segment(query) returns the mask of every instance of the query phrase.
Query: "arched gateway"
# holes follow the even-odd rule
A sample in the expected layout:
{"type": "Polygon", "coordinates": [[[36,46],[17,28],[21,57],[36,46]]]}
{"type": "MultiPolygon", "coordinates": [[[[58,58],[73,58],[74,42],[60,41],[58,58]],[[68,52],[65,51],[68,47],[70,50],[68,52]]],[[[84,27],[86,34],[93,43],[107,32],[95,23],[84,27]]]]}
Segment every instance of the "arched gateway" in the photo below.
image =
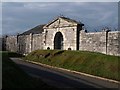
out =
{"type": "Polygon", "coordinates": [[[57,32],[55,35],[54,40],[54,49],[63,49],[63,36],[61,32],[57,32]]]}
{"type": "Polygon", "coordinates": [[[55,19],[54,20],[47,24],[43,27],[44,31],[43,29],[44,32],[43,35],[44,33],[43,37],[44,37],[43,41],[44,47],[42,48],[47,49],[55,49],[70,50],[79,50],[79,46],[80,46],[79,42],[80,40],[79,38],[80,30],[82,30],[82,26],[85,25],[80,22],[78,22],[69,18],[63,17],[59,17],[55,19]]]}

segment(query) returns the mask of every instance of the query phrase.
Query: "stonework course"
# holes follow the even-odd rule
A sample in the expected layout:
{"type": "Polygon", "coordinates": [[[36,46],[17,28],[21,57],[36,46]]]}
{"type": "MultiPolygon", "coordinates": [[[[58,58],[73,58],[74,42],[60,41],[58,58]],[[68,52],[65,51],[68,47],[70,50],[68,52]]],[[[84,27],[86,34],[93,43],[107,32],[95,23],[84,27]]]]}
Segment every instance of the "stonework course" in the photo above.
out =
{"type": "Polygon", "coordinates": [[[4,41],[6,50],[16,52],[23,54],[27,54],[31,52],[32,51],[40,49],[45,49],[43,50],[49,49],[54,50],[52,49],[70,50],[78,50],[87,51],[98,52],[110,55],[120,56],[120,32],[118,31],[111,31],[107,29],[103,30],[100,32],[93,32],[87,33],[86,30],[83,29],[84,24],[83,24],[80,22],[78,22],[69,18],[63,17],[58,17],[49,23],[44,25],[40,25],[30,30],[18,35],[14,36],[8,36],[4,38],[4,41]]]}

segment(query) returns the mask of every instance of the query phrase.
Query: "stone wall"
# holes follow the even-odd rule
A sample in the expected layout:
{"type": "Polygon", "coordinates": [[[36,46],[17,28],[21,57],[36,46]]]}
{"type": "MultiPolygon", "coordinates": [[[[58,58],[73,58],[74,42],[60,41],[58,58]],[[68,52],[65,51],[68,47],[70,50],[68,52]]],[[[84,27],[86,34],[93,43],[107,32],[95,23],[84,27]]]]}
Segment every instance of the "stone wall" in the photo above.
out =
{"type": "Polygon", "coordinates": [[[68,48],[71,48],[72,50],[76,50],[76,39],[77,27],[64,27],[64,28],[50,29],[45,29],[47,30],[47,34],[45,34],[45,38],[46,38],[45,40],[45,44],[44,49],[48,49],[46,48],[50,47],[50,49],[54,49],[54,38],[57,32],[61,32],[61,33],[63,36],[63,48],[64,50],[68,50],[68,48]]]}
{"type": "Polygon", "coordinates": [[[86,33],[85,30],[81,30],[80,35],[80,42],[79,46],[80,50],[87,51],[99,52],[102,53],[110,55],[114,55],[118,56],[119,55],[120,57],[120,32],[116,31],[116,32],[111,31],[113,32],[101,31],[103,32],[98,32],[86,33]]]}
{"type": "Polygon", "coordinates": [[[106,29],[100,32],[94,32],[88,33],[84,30],[82,30],[83,26],[85,25],[80,22],[78,22],[69,18],[63,17],[59,17],[49,23],[42,26],[42,27],[40,26],[36,28],[31,29],[28,31],[23,33],[23,34],[15,36],[8,36],[4,38],[3,44],[6,49],[6,50],[16,52],[23,54],[27,54],[31,52],[32,51],[39,49],[52,49],[75,50],[80,50],[87,51],[98,52],[106,54],[120,56],[120,32],[118,31],[111,31],[107,29],[106,29]]]}
{"type": "Polygon", "coordinates": [[[119,55],[120,57],[120,32],[118,31],[111,31],[107,29],[104,30],[100,32],[94,32],[88,33],[84,30],[82,30],[84,24],[75,21],[68,18],[62,17],[60,17],[47,24],[44,25],[44,26],[36,28],[30,30],[26,33],[19,35],[15,36],[11,36],[5,37],[5,44],[6,50],[16,52],[23,54],[27,54],[31,52],[32,51],[39,49],[52,49],[75,50],[80,50],[87,51],[98,52],[111,55],[119,55]],[[42,31],[38,33],[39,30],[43,30],[42,31]],[[33,32],[34,30],[34,34],[33,32]],[[35,33],[36,31],[37,33],[35,33]]]}
{"type": "Polygon", "coordinates": [[[77,23],[73,22],[69,22],[63,19],[60,18],[55,21],[49,24],[48,25],[48,26],[44,28],[44,36],[45,38],[44,43],[45,41],[44,45],[44,49],[47,49],[49,46],[50,49],[54,49],[54,43],[55,35],[58,33],[56,32],[60,32],[62,34],[63,38],[63,47],[61,47],[65,50],[68,50],[68,48],[71,48],[71,50],[77,50],[76,43],[77,45],[77,23]]]}
{"type": "Polygon", "coordinates": [[[30,35],[20,35],[22,36],[18,36],[18,52],[23,54],[27,54],[27,53],[31,52],[30,43],[31,45],[30,40],[30,35]]]}
{"type": "Polygon", "coordinates": [[[109,32],[108,35],[108,39],[107,50],[107,54],[111,55],[115,55],[120,56],[120,31],[112,31],[114,32],[109,32]]]}
{"type": "MultiPolygon", "coordinates": [[[[14,36],[10,36],[6,37],[6,50],[10,51],[17,52],[24,54],[27,54],[32,51],[39,49],[47,49],[47,47],[50,47],[50,49],[54,49],[54,39],[55,35],[58,31],[62,33],[63,34],[64,42],[64,50],[68,50],[68,48],[71,48],[72,50],[76,50],[76,27],[72,27],[68,28],[61,28],[57,31],[53,29],[49,29],[47,33],[49,34],[41,33],[43,34],[35,34],[14,36]]],[[[86,33],[85,30],[81,30],[79,36],[80,34],[79,45],[79,50],[88,51],[98,52],[110,55],[113,55],[120,56],[120,33],[119,31],[115,31],[107,32],[106,31],[98,32],[86,33]]]]}
{"type": "Polygon", "coordinates": [[[32,39],[32,51],[40,49],[43,49],[43,35],[41,34],[33,34],[32,39]]]}
{"type": "Polygon", "coordinates": [[[14,52],[17,52],[17,36],[10,36],[6,37],[6,50],[14,52]]]}
{"type": "MultiPolygon", "coordinates": [[[[67,48],[71,48],[71,50],[76,50],[76,39],[77,41],[76,37],[77,33],[76,31],[76,27],[71,27],[67,28],[59,28],[59,30],[49,29],[46,35],[44,32],[41,34],[35,34],[14,36],[7,36],[5,42],[6,40],[6,50],[10,51],[17,52],[24,54],[27,54],[31,52],[32,51],[39,49],[47,49],[47,47],[50,47],[50,49],[54,49],[54,39],[55,35],[58,31],[61,32],[63,35],[64,43],[63,41],[64,48],[62,49],[67,50],[69,49],[67,48]]],[[[79,43],[79,50],[88,51],[98,52],[110,55],[120,56],[120,33],[119,31],[115,31],[107,32],[106,31],[98,32],[86,33],[85,30],[81,30],[79,36],[80,36],[79,43]]]]}
{"type": "Polygon", "coordinates": [[[42,37],[43,39],[42,34],[33,34],[35,35],[29,34],[31,35],[24,35],[10,36],[6,37],[6,50],[9,51],[17,52],[23,54],[27,54],[31,52],[32,51],[39,49],[43,49],[43,41],[42,37]]]}
{"type": "Polygon", "coordinates": [[[99,52],[106,53],[106,32],[101,32],[91,33],[87,33],[82,30],[80,33],[80,47],[79,45],[80,50],[84,50],[89,51],[99,52]]]}
{"type": "Polygon", "coordinates": [[[43,49],[43,39],[42,34],[32,34],[32,33],[29,35],[22,35],[18,37],[18,41],[19,53],[26,54],[30,53],[32,51],[39,49],[43,49]]]}

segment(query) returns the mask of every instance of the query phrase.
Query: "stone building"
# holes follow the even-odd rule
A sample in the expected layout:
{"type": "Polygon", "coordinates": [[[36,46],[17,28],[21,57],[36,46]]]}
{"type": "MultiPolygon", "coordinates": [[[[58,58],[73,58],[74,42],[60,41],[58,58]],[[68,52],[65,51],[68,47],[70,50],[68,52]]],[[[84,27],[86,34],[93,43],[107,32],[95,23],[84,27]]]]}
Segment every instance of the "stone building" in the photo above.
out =
{"type": "Polygon", "coordinates": [[[115,31],[103,30],[100,32],[95,32],[87,33],[86,30],[83,29],[84,24],[80,22],[78,22],[69,18],[63,17],[58,17],[49,23],[44,25],[39,25],[30,30],[18,35],[14,36],[10,36],[6,37],[6,50],[12,51],[24,54],[27,54],[32,51],[39,49],[52,49],[71,50],[80,50],[87,51],[100,52],[106,54],[120,56],[120,33],[119,31],[115,31]]]}

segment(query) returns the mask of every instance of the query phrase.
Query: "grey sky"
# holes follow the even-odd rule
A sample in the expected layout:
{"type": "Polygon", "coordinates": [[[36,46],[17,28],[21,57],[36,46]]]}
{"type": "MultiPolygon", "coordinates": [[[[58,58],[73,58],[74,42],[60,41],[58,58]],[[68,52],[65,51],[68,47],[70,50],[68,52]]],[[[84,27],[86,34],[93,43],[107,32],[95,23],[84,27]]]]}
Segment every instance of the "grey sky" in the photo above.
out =
{"type": "MultiPolygon", "coordinates": [[[[44,0],[44,2],[57,2],[55,1],[60,2],[118,2],[120,0],[44,0]]],[[[0,0],[3,2],[43,2],[43,0],[0,0]]]]}
{"type": "Polygon", "coordinates": [[[46,3],[40,2],[6,2],[2,3],[2,28],[3,34],[12,34],[21,33],[34,27],[40,24],[45,24],[47,23],[58,16],[58,15],[63,14],[63,15],[81,22],[84,23],[88,31],[94,31],[94,29],[99,29],[105,26],[108,26],[112,28],[117,28],[118,24],[118,3],[116,2],[76,2],[72,3],[66,2],[55,2],[57,3],[49,2],[44,2],[46,3]]]}

